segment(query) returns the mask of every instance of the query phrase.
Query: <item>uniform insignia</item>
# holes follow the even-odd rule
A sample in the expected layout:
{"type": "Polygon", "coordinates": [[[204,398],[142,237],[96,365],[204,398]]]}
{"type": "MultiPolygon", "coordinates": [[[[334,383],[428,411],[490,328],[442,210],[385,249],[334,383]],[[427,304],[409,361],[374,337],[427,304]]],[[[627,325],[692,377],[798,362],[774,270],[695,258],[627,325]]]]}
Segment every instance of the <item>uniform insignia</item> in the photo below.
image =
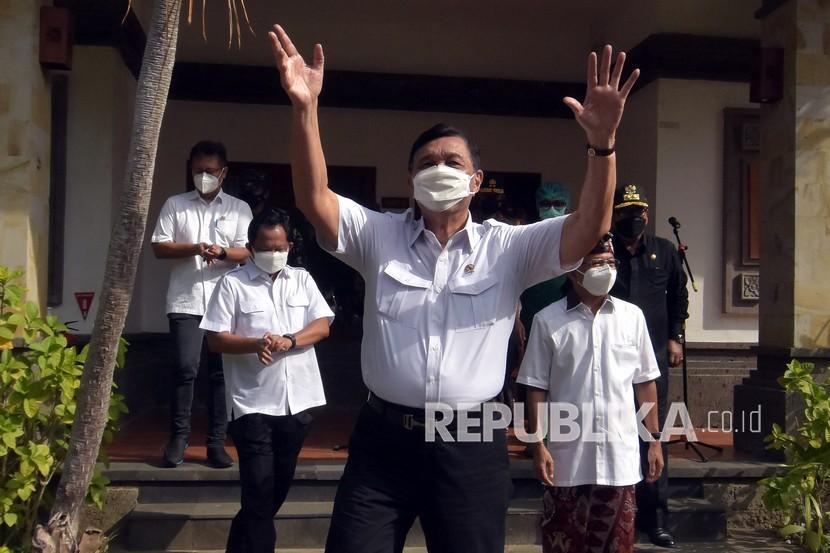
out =
{"type": "Polygon", "coordinates": [[[640,201],[640,196],[635,185],[626,185],[624,192],[624,201],[640,201]]]}

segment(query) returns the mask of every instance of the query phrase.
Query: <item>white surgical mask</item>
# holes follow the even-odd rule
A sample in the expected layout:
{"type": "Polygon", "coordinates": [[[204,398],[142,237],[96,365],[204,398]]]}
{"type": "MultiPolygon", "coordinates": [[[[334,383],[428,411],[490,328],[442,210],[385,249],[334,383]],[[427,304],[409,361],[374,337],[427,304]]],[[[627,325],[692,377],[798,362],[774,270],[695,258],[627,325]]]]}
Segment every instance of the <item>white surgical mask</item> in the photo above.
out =
{"type": "Polygon", "coordinates": [[[420,171],[413,178],[415,200],[424,208],[432,212],[443,212],[451,208],[470,195],[469,185],[474,175],[468,175],[464,171],[447,166],[443,164],[439,164],[420,171]]]}
{"type": "Polygon", "coordinates": [[[606,264],[600,267],[594,267],[583,273],[579,271],[583,276],[582,286],[593,296],[600,297],[607,295],[614,286],[617,271],[606,264]]]}
{"type": "Polygon", "coordinates": [[[288,255],[288,251],[278,252],[280,251],[257,251],[253,253],[253,261],[258,267],[270,275],[274,274],[282,270],[286,266],[288,255]]]}
{"type": "Polygon", "coordinates": [[[194,175],[193,180],[195,188],[202,194],[210,194],[216,190],[219,186],[219,178],[207,172],[203,172],[194,175]]]}

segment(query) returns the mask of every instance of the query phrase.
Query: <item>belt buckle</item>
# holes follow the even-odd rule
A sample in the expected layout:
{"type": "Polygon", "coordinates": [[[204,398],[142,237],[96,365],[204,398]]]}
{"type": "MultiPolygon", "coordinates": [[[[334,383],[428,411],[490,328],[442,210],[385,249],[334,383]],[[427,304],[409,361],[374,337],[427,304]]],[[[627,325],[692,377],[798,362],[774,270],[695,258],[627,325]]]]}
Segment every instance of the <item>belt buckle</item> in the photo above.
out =
{"type": "Polygon", "coordinates": [[[403,427],[407,430],[413,430],[416,426],[425,427],[425,424],[419,422],[415,420],[414,415],[410,414],[405,414],[403,417],[403,427]]]}

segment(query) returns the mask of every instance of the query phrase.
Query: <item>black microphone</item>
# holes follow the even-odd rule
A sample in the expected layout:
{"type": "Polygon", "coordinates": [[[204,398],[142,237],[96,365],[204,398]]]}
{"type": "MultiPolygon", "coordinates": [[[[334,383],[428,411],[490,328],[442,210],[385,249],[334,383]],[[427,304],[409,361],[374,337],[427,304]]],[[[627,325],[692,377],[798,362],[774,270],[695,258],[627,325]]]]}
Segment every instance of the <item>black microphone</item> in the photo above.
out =
{"type": "Polygon", "coordinates": [[[673,216],[668,219],[669,224],[675,229],[677,229],[681,227],[681,225],[678,220],[674,217],[673,216]]]}

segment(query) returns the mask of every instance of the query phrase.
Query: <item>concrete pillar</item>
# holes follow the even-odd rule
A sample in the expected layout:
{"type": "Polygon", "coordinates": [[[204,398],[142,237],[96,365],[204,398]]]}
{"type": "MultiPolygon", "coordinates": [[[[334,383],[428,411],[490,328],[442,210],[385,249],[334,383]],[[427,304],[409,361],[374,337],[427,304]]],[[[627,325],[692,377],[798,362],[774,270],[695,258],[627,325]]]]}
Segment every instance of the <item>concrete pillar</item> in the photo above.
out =
{"type": "Polygon", "coordinates": [[[762,457],[776,457],[763,449],[763,437],[768,434],[774,422],[792,429],[800,404],[785,394],[776,381],[791,358],[814,362],[820,368],[826,368],[830,362],[830,241],[830,63],[830,4],[817,0],[790,0],[764,16],[762,23],[762,46],[781,48],[783,52],[783,99],[763,105],[761,110],[762,202],[763,217],[761,251],[758,370],[735,389],[735,416],[740,420],[741,414],[761,409],[761,432],[751,432],[748,427],[735,435],[735,449],[762,457]]]}
{"type": "Polygon", "coordinates": [[[50,127],[51,103],[49,81],[38,62],[38,41],[40,2],[29,0],[0,0],[0,79],[0,264],[25,270],[29,299],[38,302],[45,312],[47,265],[49,183],[50,175],[50,127]]]}

